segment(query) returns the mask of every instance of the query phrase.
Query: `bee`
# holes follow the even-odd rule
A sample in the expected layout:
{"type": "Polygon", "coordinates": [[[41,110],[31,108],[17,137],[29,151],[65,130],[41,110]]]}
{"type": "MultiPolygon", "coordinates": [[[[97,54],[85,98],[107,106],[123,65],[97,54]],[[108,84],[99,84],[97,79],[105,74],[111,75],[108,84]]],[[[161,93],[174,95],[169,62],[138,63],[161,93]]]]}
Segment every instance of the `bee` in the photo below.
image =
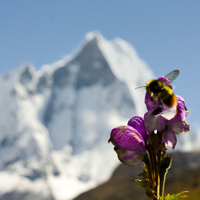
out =
{"type": "Polygon", "coordinates": [[[159,105],[163,105],[163,103],[166,107],[167,108],[162,108],[162,110],[159,110],[160,108],[158,107],[158,111],[162,113],[159,114],[169,120],[170,120],[176,115],[177,111],[177,100],[176,96],[173,92],[172,86],[170,84],[176,79],[180,72],[179,70],[175,70],[171,72],[164,77],[159,77],[158,79],[154,79],[147,82],[146,85],[147,86],[141,86],[137,88],[146,87],[146,91],[151,97],[152,102],[157,103],[159,103],[159,105]]]}
{"type": "Polygon", "coordinates": [[[162,102],[169,108],[170,108],[176,105],[177,101],[175,94],[173,92],[172,86],[169,84],[171,83],[176,79],[180,72],[179,70],[175,70],[164,76],[168,79],[165,80],[164,78],[160,79],[154,79],[146,83],[146,89],[147,93],[151,96],[151,100],[154,102],[158,101],[162,102]]]}

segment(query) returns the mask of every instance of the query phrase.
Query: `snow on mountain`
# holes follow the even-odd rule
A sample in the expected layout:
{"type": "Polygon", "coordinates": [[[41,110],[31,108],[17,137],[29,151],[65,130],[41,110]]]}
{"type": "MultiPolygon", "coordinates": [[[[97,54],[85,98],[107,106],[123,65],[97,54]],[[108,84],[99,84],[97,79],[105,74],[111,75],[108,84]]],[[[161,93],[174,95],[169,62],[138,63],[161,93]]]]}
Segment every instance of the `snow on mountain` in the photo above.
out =
{"type": "Polygon", "coordinates": [[[88,34],[81,46],[70,57],[46,66],[37,73],[31,64],[24,64],[14,71],[0,78],[1,97],[0,108],[1,113],[0,118],[0,181],[0,200],[5,199],[14,200],[51,199],[64,200],[73,198],[79,194],[105,181],[109,178],[119,162],[112,147],[108,142],[110,131],[113,127],[124,124],[134,115],[139,114],[143,115],[146,109],[144,102],[144,89],[135,90],[136,87],[141,86],[154,77],[153,73],[139,57],[133,47],[125,41],[119,38],[109,42],[99,33],[93,32],[88,34]]]}
{"type": "Polygon", "coordinates": [[[1,94],[0,109],[1,113],[0,118],[0,128],[1,132],[0,137],[0,176],[2,181],[0,184],[1,190],[0,188],[1,199],[14,199],[14,196],[19,197],[15,199],[32,199],[30,197],[34,194],[42,199],[47,199],[45,198],[53,199],[50,189],[46,183],[47,173],[52,173],[56,174],[56,167],[53,162],[50,152],[51,148],[51,143],[48,136],[48,132],[42,123],[37,118],[38,109],[40,100],[38,95],[34,94],[34,84],[36,80],[32,66],[21,66],[18,70],[5,76],[0,79],[1,94]],[[39,194],[43,191],[41,195],[39,194]]]}
{"type": "MultiPolygon", "coordinates": [[[[48,68],[55,68],[50,77],[52,81],[51,87],[49,88],[51,95],[42,115],[41,121],[48,130],[50,139],[55,150],[54,157],[60,172],[64,176],[51,176],[51,187],[55,197],[62,198],[61,193],[69,199],[81,192],[107,179],[111,174],[118,162],[111,146],[107,143],[111,128],[120,124],[126,124],[128,119],[138,112],[143,113],[145,108],[142,99],[144,99],[144,93],[139,90],[135,91],[135,87],[139,85],[144,85],[145,81],[153,76],[152,73],[139,58],[131,46],[124,41],[118,39],[112,42],[105,40],[99,33],[91,33],[87,35],[86,40],[78,52],[69,59],[66,63],[59,66],[54,65],[48,68]],[[121,68],[125,68],[132,77],[125,76],[122,72],[121,68]],[[113,56],[117,54],[117,58],[109,59],[109,55],[113,56]],[[65,187],[57,188],[60,184],[65,185],[65,187]],[[131,88],[127,83],[132,82],[131,88]],[[132,93],[135,93],[135,99],[133,98],[132,93]],[[116,76],[117,72],[121,77],[116,76]],[[65,179],[62,177],[69,177],[65,179]],[[147,73],[144,73],[145,69],[147,73]]],[[[43,91],[47,91],[44,87],[43,91]]]]}

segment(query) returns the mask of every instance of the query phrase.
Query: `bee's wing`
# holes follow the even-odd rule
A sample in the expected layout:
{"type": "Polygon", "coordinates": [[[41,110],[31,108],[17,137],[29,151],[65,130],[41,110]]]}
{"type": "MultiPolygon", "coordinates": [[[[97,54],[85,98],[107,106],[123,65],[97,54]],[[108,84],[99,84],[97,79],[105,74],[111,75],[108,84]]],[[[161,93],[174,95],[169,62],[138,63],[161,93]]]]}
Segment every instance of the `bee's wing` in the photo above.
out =
{"type": "Polygon", "coordinates": [[[174,82],[172,81],[176,79],[180,72],[179,70],[175,70],[171,72],[164,77],[167,77],[170,81],[170,83],[174,82]]]}

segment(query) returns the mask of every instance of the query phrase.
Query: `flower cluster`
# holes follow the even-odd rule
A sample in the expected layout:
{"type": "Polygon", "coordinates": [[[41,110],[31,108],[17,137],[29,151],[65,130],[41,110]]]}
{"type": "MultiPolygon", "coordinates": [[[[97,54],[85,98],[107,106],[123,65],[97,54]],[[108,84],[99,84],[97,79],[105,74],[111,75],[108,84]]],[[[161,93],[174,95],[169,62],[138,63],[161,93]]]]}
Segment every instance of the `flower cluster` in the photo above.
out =
{"type": "MultiPolygon", "coordinates": [[[[183,134],[190,130],[190,125],[185,122],[188,112],[185,102],[183,98],[177,95],[173,95],[170,99],[172,105],[169,106],[159,99],[153,100],[148,92],[146,92],[145,101],[147,111],[144,115],[144,117],[139,116],[135,116],[131,118],[126,126],[119,126],[115,128],[111,131],[111,135],[109,141],[114,145],[114,149],[116,152],[120,161],[130,166],[137,166],[142,162],[147,149],[146,150],[147,143],[150,138],[155,138],[156,134],[159,139],[156,148],[160,148],[159,151],[165,151],[168,146],[174,149],[177,142],[176,134],[183,134]]],[[[166,85],[170,85],[170,80],[166,77],[161,76],[157,80],[162,80],[166,85]]]]}
{"type": "Polygon", "coordinates": [[[173,108],[169,109],[165,104],[160,104],[156,106],[155,105],[151,100],[150,96],[146,92],[145,102],[147,106],[148,111],[144,116],[144,123],[145,129],[150,135],[151,133],[156,130],[160,135],[162,132],[162,140],[166,146],[170,146],[174,149],[177,142],[175,134],[183,134],[190,130],[190,125],[185,122],[188,112],[187,108],[186,108],[184,99],[177,95],[173,97],[176,98],[176,104],[173,108]]]}

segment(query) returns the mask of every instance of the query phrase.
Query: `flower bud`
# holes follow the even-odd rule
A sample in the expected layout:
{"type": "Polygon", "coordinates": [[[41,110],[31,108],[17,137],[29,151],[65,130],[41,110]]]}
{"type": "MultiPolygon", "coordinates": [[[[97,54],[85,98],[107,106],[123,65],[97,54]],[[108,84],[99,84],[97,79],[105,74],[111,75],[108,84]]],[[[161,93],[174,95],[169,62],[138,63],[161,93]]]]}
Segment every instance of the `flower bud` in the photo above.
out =
{"type": "Polygon", "coordinates": [[[146,152],[145,145],[145,143],[142,137],[138,131],[132,127],[130,126],[120,126],[115,128],[111,131],[111,135],[109,141],[110,143],[111,141],[114,146],[114,149],[118,156],[118,159],[125,164],[131,166],[136,166],[140,164],[141,163],[146,152]]]}

